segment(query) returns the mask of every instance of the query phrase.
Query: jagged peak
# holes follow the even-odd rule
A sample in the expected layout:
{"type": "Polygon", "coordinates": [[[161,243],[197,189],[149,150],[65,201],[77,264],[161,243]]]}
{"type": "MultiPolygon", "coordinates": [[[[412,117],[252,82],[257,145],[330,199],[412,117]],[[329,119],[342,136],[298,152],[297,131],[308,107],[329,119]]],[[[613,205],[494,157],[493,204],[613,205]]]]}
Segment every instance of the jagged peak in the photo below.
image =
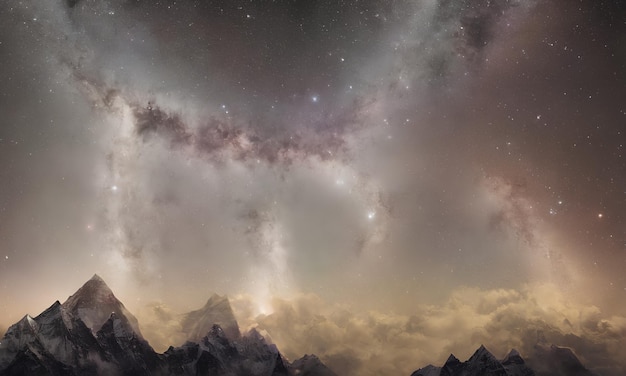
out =
{"type": "Polygon", "coordinates": [[[486,357],[491,359],[495,359],[494,355],[483,345],[481,344],[480,346],[470,358],[467,362],[471,362],[478,359],[486,357]]]}
{"type": "Polygon", "coordinates": [[[521,356],[521,354],[514,348],[512,348],[507,356],[521,356]]]}
{"type": "Polygon", "coordinates": [[[117,315],[126,317],[134,331],[141,337],[137,319],[125,308],[122,302],[118,300],[112,291],[106,283],[98,274],[94,274],[92,277],[62,304],[63,308],[74,315],[78,316],[93,333],[96,333],[109,318],[111,312],[115,312],[117,315]]]}
{"type": "Polygon", "coordinates": [[[96,274],[90,279],[63,303],[64,306],[71,307],[78,305],[92,305],[104,301],[108,302],[117,300],[112,291],[103,279],[96,274]]]}
{"type": "Polygon", "coordinates": [[[442,370],[443,370],[447,371],[443,374],[454,374],[460,369],[463,367],[463,363],[453,354],[450,354],[450,355],[447,360],[444,364],[442,368],[442,370]]]}
{"type": "Polygon", "coordinates": [[[11,326],[14,327],[23,329],[28,328],[29,328],[33,330],[36,328],[36,322],[33,317],[28,314],[27,314],[21,318],[18,322],[11,326]]]}
{"type": "Polygon", "coordinates": [[[505,357],[502,361],[502,364],[506,365],[511,364],[524,364],[525,362],[521,355],[517,350],[513,348],[505,357]]]}
{"type": "Polygon", "coordinates": [[[57,300],[45,311],[50,310],[55,310],[59,309],[62,304],[61,304],[59,300],[57,300]]]}
{"type": "MultiPolygon", "coordinates": [[[[66,328],[71,329],[74,327],[74,323],[72,321],[72,315],[68,313],[64,306],[57,300],[52,305],[37,316],[34,319],[39,326],[45,326],[57,322],[61,321],[66,328]]],[[[77,320],[80,320],[79,316],[77,320]]]]}
{"type": "Polygon", "coordinates": [[[445,364],[454,363],[460,363],[460,361],[455,355],[451,353],[445,363],[445,364]]]}
{"type": "Polygon", "coordinates": [[[216,293],[213,293],[210,297],[207,302],[207,304],[210,302],[227,301],[229,300],[227,296],[228,295],[220,295],[216,293]]]}
{"type": "Polygon", "coordinates": [[[17,323],[31,323],[29,322],[34,321],[32,317],[28,314],[24,315],[17,323]]]}
{"type": "Polygon", "coordinates": [[[319,360],[319,357],[314,354],[305,354],[305,355],[300,358],[300,359],[305,360],[319,360]]]}
{"type": "Polygon", "coordinates": [[[580,361],[572,349],[568,347],[563,347],[552,344],[551,344],[550,348],[550,352],[554,354],[556,354],[563,359],[566,359],[575,363],[580,363],[580,361]]]}
{"type": "Polygon", "coordinates": [[[36,317],[35,316],[35,321],[39,321],[43,318],[51,316],[60,315],[61,311],[61,304],[57,299],[52,305],[41,313],[36,317]]]}
{"type": "Polygon", "coordinates": [[[203,307],[197,310],[185,314],[181,323],[183,332],[187,334],[189,340],[196,341],[201,340],[206,333],[212,330],[213,324],[219,324],[220,327],[230,339],[237,339],[241,337],[238,324],[229,301],[226,295],[222,296],[214,293],[203,307]]]}
{"type": "Polygon", "coordinates": [[[228,299],[227,295],[220,295],[214,292],[209,298],[204,306],[200,310],[200,311],[213,309],[215,307],[221,307],[226,310],[232,312],[232,308],[231,308],[229,299],[228,299]]]}
{"type": "Polygon", "coordinates": [[[481,344],[477,351],[483,353],[487,353],[491,354],[491,352],[482,344],[481,344]]]}
{"type": "Polygon", "coordinates": [[[255,343],[257,344],[271,346],[269,347],[273,348],[276,346],[270,342],[272,341],[269,341],[259,332],[257,328],[251,328],[248,332],[243,335],[244,342],[249,344],[250,343],[255,343]]]}

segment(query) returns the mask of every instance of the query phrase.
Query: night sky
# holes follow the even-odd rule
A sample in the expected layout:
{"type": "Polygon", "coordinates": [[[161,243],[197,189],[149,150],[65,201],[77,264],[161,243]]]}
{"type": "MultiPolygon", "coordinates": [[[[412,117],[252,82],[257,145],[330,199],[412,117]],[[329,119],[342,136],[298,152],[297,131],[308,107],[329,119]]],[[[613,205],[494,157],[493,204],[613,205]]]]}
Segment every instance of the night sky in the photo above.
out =
{"type": "Polygon", "coordinates": [[[229,295],[242,328],[258,326],[290,359],[314,352],[339,374],[406,374],[429,363],[443,363],[450,352],[465,360],[482,342],[499,357],[515,346],[524,356],[539,338],[573,348],[586,365],[605,375],[626,375],[626,86],[626,7],[622,1],[406,0],[284,1],[4,0],[0,5],[0,332],[27,313],[35,316],[58,299],[63,301],[97,272],[138,319],[145,336],[158,351],[177,341],[177,314],[200,308],[213,292],[229,295]]]}

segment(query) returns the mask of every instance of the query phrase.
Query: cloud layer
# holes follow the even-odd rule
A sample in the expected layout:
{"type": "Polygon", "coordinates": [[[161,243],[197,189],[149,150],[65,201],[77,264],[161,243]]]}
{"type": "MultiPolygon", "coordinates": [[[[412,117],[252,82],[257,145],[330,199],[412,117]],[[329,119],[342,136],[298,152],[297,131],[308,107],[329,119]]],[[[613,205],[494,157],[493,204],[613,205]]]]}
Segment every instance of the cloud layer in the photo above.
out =
{"type": "MultiPolygon", "coordinates": [[[[604,314],[597,306],[572,303],[555,285],[545,284],[525,285],[521,290],[499,289],[484,290],[468,287],[459,288],[441,305],[420,305],[409,315],[371,311],[356,311],[344,304],[331,304],[314,294],[302,295],[291,300],[275,299],[271,303],[272,314],[254,316],[254,299],[242,296],[230,299],[242,328],[255,327],[271,339],[288,358],[295,359],[305,354],[316,354],[339,375],[408,375],[416,369],[431,363],[437,365],[443,364],[451,352],[461,359],[467,359],[482,343],[501,359],[514,347],[532,364],[535,344],[547,342],[572,348],[586,367],[603,375],[622,375],[626,369],[626,350],[619,344],[626,333],[626,316],[604,314]]],[[[156,348],[164,348],[171,338],[182,340],[176,316],[159,304],[141,313],[142,331],[156,348]]]]}

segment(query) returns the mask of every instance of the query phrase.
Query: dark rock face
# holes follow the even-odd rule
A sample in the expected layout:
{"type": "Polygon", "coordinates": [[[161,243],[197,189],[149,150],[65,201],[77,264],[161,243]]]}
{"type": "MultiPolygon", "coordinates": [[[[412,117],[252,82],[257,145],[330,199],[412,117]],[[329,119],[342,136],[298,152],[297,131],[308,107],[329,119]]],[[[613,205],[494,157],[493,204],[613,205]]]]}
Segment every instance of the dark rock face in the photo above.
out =
{"type": "Polygon", "coordinates": [[[164,376],[168,375],[197,376],[287,376],[297,375],[324,376],[336,376],[315,357],[305,357],[295,362],[293,366],[283,358],[275,345],[267,343],[263,336],[254,329],[242,336],[240,332],[227,299],[217,296],[212,297],[203,310],[187,315],[188,324],[195,330],[204,326],[214,317],[226,323],[229,328],[228,332],[215,322],[199,341],[186,343],[178,348],[171,347],[163,354],[157,354],[139,332],[137,321],[124,307],[102,280],[96,275],[64,303],[55,302],[52,306],[35,318],[27,316],[9,328],[0,342],[0,376],[50,376],[94,375],[121,376],[164,376]],[[203,321],[195,326],[188,321],[194,317],[203,321]]]}
{"type": "Polygon", "coordinates": [[[9,374],[19,374],[18,370],[33,369],[23,374],[29,375],[31,371],[36,374],[42,370],[47,370],[48,374],[55,374],[61,372],[60,374],[75,374],[96,373],[98,364],[107,361],[108,357],[90,330],[80,319],[67,314],[58,300],[51,306],[34,319],[27,316],[11,327],[1,341],[0,352],[0,371],[0,376],[9,371],[9,374]]]}
{"type": "Polygon", "coordinates": [[[482,344],[480,347],[464,365],[467,376],[507,376],[507,373],[504,367],[482,344]]]}
{"type": "Polygon", "coordinates": [[[501,362],[507,372],[507,375],[524,376],[532,376],[536,374],[531,368],[527,367],[525,362],[517,350],[512,349],[507,355],[501,362]]]}
{"type": "Polygon", "coordinates": [[[150,375],[157,371],[164,369],[164,363],[162,359],[152,348],[149,344],[135,333],[125,317],[112,313],[109,319],[103,324],[96,337],[106,353],[114,360],[122,375],[150,375]]]}
{"type": "Polygon", "coordinates": [[[430,365],[414,372],[411,376],[535,376],[534,372],[526,366],[524,361],[517,351],[513,350],[501,361],[495,358],[482,344],[479,349],[466,361],[461,363],[452,353],[442,368],[430,365]]]}
{"type": "Polygon", "coordinates": [[[535,346],[533,357],[527,363],[515,349],[511,350],[503,360],[497,360],[483,345],[465,362],[461,362],[452,354],[441,368],[430,365],[413,372],[412,376],[594,376],[594,374],[585,368],[571,349],[540,343],[535,346]]]}
{"type": "Polygon", "coordinates": [[[336,376],[336,374],[322,363],[318,357],[314,355],[306,355],[299,359],[298,359],[292,363],[292,368],[297,375],[306,376],[336,376]]]}
{"type": "Polygon", "coordinates": [[[53,376],[70,375],[77,375],[72,368],[58,361],[48,353],[38,341],[33,343],[18,351],[13,360],[4,370],[0,371],[0,375],[5,376],[20,376],[25,375],[42,376],[55,375],[53,376]]]}
{"type": "Polygon", "coordinates": [[[441,370],[440,375],[445,376],[450,376],[455,375],[463,369],[464,365],[461,361],[452,354],[451,354],[444,365],[441,370]]]}
{"type": "Polygon", "coordinates": [[[537,376],[593,376],[594,374],[585,367],[576,356],[571,349],[554,345],[549,345],[545,343],[538,343],[533,350],[535,350],[533,358],[529,361],[535,369],[537,376]]]}

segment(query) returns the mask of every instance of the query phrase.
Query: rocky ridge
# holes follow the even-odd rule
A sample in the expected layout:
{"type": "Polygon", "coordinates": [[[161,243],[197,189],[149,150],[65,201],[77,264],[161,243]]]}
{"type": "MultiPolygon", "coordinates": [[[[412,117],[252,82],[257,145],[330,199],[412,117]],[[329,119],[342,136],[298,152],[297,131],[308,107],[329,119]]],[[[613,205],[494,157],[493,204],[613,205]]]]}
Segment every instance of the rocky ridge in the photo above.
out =
{"type": "Polygon", "coordinates": [[[171,347],[162,354],[156,352],[141,334],[137,320],[122,304],[99,276],[95,275],[62,304],[57,301],[35,318],[27,315],[9,328],[0,342],[0,376],[27,375],[31,376],[58,375],[163,376],[167,375],[194,376],[208,375],[233,376],[290,376],[294,375],[337,376],[316,357],[308,356],[291,363],[283,357],[276,346],[266,342],[265,338],[254,329],[241,335],[228,300],[215,294],[207,303],[204,308],[186,315],[184,328],[192,339],[178,347],[171,347]],[[199,332],[208,328],[200,338],[199,332]]]}

